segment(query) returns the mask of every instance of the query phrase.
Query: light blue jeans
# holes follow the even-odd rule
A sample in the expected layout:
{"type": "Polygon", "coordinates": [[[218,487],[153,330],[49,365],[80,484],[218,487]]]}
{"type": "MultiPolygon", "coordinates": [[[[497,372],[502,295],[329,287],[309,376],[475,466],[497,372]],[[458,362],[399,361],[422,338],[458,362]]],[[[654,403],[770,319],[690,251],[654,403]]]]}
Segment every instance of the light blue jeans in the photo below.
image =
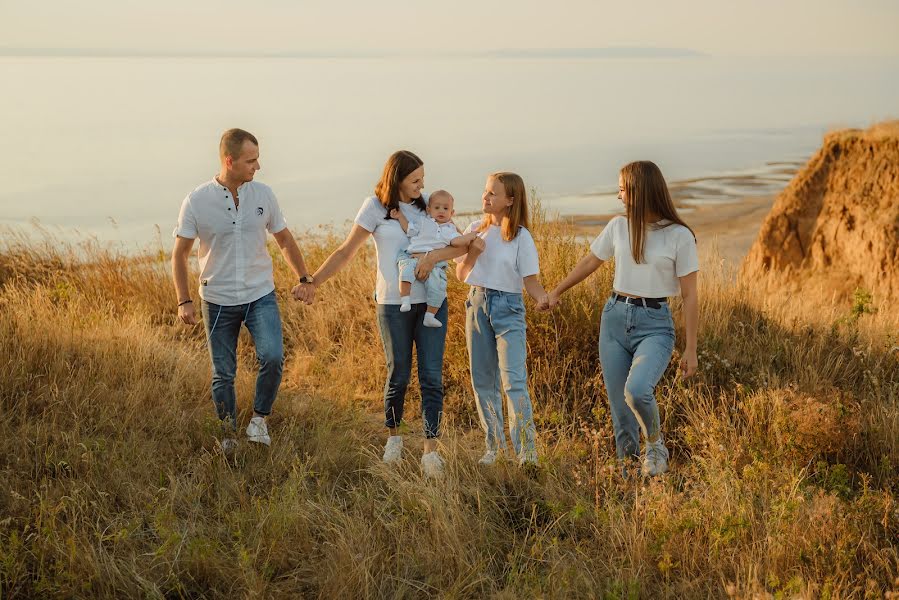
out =
{"type": "Polygon", "coordinates": [[[673,352],[675,337],[671,314],[667,302],[657,309],[615,301],[614,296],[606,302],[602,312],[599,340],[599,350],[604,380],[609,399],[615,437],[617,455],[619,459],[640,457],[640,430],[647,439],[661,436],[659,412],[654,393],[655,387],[667,368],[673,352]]]}
{"type": "Polygon", "coordinates": [[[503,450],[506,445],[503,417],[503,391],[507,398],[509,426],[513,449],[519,458],[536,459],[535,428],[527,382],[525,309],[521,293],[510,293],[473,286],[466,302],[466,339],[470,362],[471,379],[481,424],[488,450],[503,450]]]}
{"type": "MultiPolygon", "coordinates": [[[[447,296],[447,283],[446,268],[448,264],[445,260],[436,263],[425,283],[427,305],[431,307],[441,307],[447,296]]],[[[418,259],[411,256],[405,251],[400,251],[397,262],[400,282],[407,282],[412,283],[416,280],[415,271],[418,263],[418,259]]]]}

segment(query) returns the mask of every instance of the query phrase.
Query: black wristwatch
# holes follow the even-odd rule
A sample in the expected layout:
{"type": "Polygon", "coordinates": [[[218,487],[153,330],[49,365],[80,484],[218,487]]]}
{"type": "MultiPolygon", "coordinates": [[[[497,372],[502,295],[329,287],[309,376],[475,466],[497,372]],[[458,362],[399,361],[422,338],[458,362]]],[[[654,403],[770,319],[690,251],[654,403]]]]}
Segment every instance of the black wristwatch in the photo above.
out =
{"type": "Polygon", "coordinates": [[[314,277],[311,275],[304,275],[298,280],[302,284],[313,284],[314,282],[314,277]]]}

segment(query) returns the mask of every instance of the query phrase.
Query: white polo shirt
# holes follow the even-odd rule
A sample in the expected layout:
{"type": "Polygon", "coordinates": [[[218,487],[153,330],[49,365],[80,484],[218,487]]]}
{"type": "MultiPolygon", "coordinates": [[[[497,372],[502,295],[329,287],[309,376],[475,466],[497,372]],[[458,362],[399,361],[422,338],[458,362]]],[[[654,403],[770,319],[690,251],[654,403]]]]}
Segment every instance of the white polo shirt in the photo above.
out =
{"type": "Polygon", "coordinates": [[[199,238],[198,257],[200,269],[199,295],[206,302],[227,306],[246,304],[261,298],[274,290],[272,261],[267,248],[267,232],[274,234],[286,229],[287,225],[274,194],[267,185],[253,181],[245,183],[238,188],[239,210],[235,205],[230,191],[214,179],[199,186],[184,199],[173,236],[191,239],[199,238]]]}

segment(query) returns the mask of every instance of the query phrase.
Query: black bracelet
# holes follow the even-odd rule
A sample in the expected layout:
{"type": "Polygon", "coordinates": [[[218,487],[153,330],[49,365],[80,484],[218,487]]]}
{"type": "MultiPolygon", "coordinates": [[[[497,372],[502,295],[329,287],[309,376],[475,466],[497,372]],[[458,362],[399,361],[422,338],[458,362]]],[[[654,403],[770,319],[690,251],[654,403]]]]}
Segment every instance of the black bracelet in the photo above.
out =
{"type": "Polygon", "coordinates": [[[188,303],[192,303],[192,300],[190,299],[183,301],[178,304],[178,307],[180,307],[188,303]]]}

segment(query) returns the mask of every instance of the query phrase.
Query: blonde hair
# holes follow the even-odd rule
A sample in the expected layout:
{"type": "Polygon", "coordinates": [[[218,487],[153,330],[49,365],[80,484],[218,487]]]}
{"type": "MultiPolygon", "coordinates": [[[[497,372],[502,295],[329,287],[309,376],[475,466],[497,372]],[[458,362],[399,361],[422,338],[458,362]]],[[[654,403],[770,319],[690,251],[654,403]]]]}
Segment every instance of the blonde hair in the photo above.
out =
{"type": "Polygon", "coordinates": [[[639,264],[644,262],[645,241],[648,215],[653,214],[669,222],[662,225],[652,224],[654,228],[660,229],[676,223],[686,227],[693,233],[695,240],[695,234],[678,215],[665,180],[658,166],[650,161],[634,161],[621,168],[620,173],[625,195],[626,213],[629,229],[632,255],[635,262],[639,264]]]}
{"type": "MultiPolygon", "coordinates": [[[[518,235],[520,227],[529,228],[529,219],[527,193],[523,179],[517,174],[509,172],[497,172],[492,174],[487,178],[502,182],[506,196],[512,199],[512,204],[508,207],[507,214],[503,217],[501,227],[502,238],[506,241],[512,241],[518,235]]],[[[484,219],[477,231],[485,231],[491,226],[491,219],[484,219]]]]}

